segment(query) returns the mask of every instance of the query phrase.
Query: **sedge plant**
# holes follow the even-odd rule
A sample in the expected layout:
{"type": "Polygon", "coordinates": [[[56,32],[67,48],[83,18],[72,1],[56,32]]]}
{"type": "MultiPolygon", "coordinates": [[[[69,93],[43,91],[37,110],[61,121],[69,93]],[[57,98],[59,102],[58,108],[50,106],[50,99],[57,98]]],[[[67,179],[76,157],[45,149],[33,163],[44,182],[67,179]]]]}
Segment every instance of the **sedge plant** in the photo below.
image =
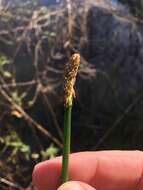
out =
{"type": "Polygon", "coordinates": [[[69,178],[68,170],[69,166],[69,158],[70,150],[71,132],[71,119],[73,103],[73,98],[75,97],[75,93],[74,86],[76,81],[76,77],[78,72],[78,70],[80,63],[80,55],[77,53],[76,53],[72,55],[69,62],[66,66],[64,78],[64,104],[65,108],[64,119],[64,137],[63,141],[64,145],[63,150],[62,169],[62,183],[65,183],[69,178]]]}

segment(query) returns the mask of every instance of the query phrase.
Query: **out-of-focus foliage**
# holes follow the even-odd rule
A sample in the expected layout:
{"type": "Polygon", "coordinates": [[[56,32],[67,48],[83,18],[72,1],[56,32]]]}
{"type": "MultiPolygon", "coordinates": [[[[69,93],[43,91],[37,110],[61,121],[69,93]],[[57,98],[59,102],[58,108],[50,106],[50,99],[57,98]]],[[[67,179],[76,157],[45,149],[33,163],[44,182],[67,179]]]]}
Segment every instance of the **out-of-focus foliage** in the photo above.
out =
{"type": "Polygon", "coordinates": [[[5,78],[12,78],[12,74],[6,69],[7,64],[9,64],[9,60],[3,55],[0,55],[0,75],[4,77],[5,78]]]}
{"type": "Polygon", "coordinates": [[[29,160],[30,158],[31,153],[30,148],[30,147],[22,142],[18,135],[15,131],[11,131],[7,136],[1,137],[0,138],[0,143],[2,144],[3,148],[1,152],[1,154],[5,154],[7,151],[11,152],[7,160],[9,162],[11,162],[16,163],[20,153],[22,157],[23,156],[26,160],[29,160]]]}
{"type": "Polygon", "coordinates": [[[3,148],[2,148],[1,152],[1,156],[5,154],[7,151],[11,154],[8,157],[7,162],[11,162],[15,164],[16,164],[19,158],[19,156],[28,161],[31,158],[36,160],[39,159],[40,156],[42,160],[44,160],[55,157],[57,155],[58,151],[58,150],[52,143],[47,149],[43,150],[40,151],[42,152],[32,152],[30,147],[29,145],[24,143],[15,131],[11,130],[10,133],[5,136],[1,137],[0,138],[0,143],[3,148]]]}
{"type": "Polygon", "coordinates": [[[121,0],[119,1],[127,5],[128,5],[131,11],[136,17],[140,17],[143,18],[143,1],[141,0],[121,0]]]}
{"type": "Polygon", "coordinates": [[[43,151],[41,151],[41,153],[43,160],[49,159],[50,157],[50,159],[54,158],[57,154],[58,152],[58,148],[57,148],[52,144],[51,143],[50,147],[43,151]]]}
{"type": "MultiPolygon", "coordinates": [[[[18,1],[14,0],[8,1],[5,0],[0,3],[0,67],[0,116],[0,160],[3,164],[2,170],[0,166],[2,173],[0,177],[4,177],[15,184],[16,181],[24,187],[29,187],[29,189],[33,189],[31,185],[31,174],[33,167],[37,162],[55,157],[59,151],[59,147],[53,143],[52,139],[56,138],[54,133],[58,133],[56,129],[47,133],[49,122],[49,118],[43,123],[39,120],[38,122],[38,116],[42,121],[45,116],[42,116],[42,114],[36,113],[39,109],[36,105],[39,100],[39,94],[41,94],[42,101],[46,101],[48,103],[44,103],[44,107],[40,105],[40,108],[44,108],[45,110],[43,114],[51,112],[50,119],[52,123],[53,127],[60,125],[52,119],[55,113],[48,99],[49,90],[52,91],[56,88],[56,80],[50,80],[50,76],[47,77],[48,69],[52,69],[54,68],[46,63],[50,61],[51,52],[55,53],[58,29],[56,24],[63,14],[63,9],[56,7],[44,7],[42,2],[33,0],[34,1],[18,1]],[[46,134],[53,133],[50,140],[46,134]],[[24,171],[27,177],[20,177],[24,171]],[[35,126],[39,131],[39,124],[41,132],[36,131],[35,126]],[[47,129],[44,129],[44,125],[47,127],[47,129]],[[7,177],[7,173],[9,173],[9,177],[7,177]]],[[[3,190],[7,189],[7,184],[6,186],[0,183],[0,189],[3,190]]],[[[52,73],[56,73],[54,69],[52,73]]]]}

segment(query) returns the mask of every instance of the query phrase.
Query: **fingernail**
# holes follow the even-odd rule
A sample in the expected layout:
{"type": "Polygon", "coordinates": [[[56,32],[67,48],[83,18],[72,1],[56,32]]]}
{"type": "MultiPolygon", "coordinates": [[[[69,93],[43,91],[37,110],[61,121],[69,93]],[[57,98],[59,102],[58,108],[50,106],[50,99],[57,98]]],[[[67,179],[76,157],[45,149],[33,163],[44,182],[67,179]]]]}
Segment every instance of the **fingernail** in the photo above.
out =
{"type": "Polygon", "coordinates": [[[60,186],[57,190],[84,190],[81,185],[77,182],[68,182],[60,186]]]}

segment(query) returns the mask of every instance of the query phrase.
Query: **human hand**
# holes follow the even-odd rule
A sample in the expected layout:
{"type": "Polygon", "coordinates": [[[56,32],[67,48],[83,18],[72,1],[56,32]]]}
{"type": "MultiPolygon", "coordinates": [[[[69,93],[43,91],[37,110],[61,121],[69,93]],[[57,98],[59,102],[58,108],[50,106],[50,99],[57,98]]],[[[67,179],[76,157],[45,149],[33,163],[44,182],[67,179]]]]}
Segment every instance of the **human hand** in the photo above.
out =
{"type": "Polygon", "coordinates": [[[100,151],[96,152],[83,152],[79,153],[71,154],[70,158],[69,171],[70,181],[60,186],[61,176],[61,157],[56,158],[51,160],[40,163],[35,166],[33,173],[33,182],[39,190],[56,190],[59,186],[59,190],[118,190],[143,190],[143,152],[139,151],[100,151]]]}

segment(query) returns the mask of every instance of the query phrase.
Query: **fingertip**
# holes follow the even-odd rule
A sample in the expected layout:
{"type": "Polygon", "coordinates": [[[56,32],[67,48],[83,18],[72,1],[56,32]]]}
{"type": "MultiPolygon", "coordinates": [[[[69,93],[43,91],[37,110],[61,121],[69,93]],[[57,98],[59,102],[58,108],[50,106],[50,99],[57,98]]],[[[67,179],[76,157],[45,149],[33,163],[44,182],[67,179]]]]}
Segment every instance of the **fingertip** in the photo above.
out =
{"type": "Polygon", "coordinates": [[[57,189],[59,190],[95,190],[93,187],[85,183],[77,181],[70,181],[62,185],[57,189]]]}
{"type": "Polygon", "coordinates": [[[35,166],[32,175],[32,179],[33,183],[38,189],[39,190],[56,190],[58,187],[60,183],[60,177],[59,177],[61,173],[61,165],[59,161],[55,159],[56,160],[51,160],[40,163],[35,166]]]}
{"type": "Polygon", "coordinates": [[[39,189],[38,186],[40,177],[39,179],[39,167],[40,163],[36,165],[35,164],[32,174],[32,181],[35,186],[39,189]]]}

